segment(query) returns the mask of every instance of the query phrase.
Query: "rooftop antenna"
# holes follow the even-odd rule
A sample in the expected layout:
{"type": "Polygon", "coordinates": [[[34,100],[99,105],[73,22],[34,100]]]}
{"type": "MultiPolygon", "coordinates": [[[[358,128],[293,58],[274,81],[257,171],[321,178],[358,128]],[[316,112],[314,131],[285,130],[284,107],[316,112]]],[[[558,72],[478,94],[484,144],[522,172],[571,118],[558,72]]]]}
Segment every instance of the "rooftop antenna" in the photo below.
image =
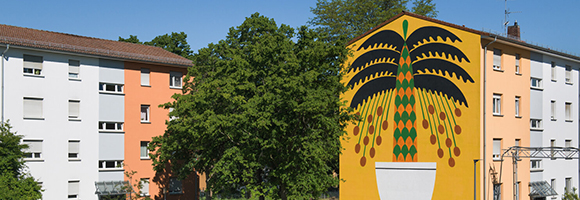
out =
{"type": "Polygon", "coordinates": [[[510,11],[507,7],[507,1],[509,0],[504,0],[504,14],[505,12],[503,26],[504,30],[503,30],[507,35],[507,26],[509,23],[509,14],[514,13],[521,13],[521,11],[510,11]]]}

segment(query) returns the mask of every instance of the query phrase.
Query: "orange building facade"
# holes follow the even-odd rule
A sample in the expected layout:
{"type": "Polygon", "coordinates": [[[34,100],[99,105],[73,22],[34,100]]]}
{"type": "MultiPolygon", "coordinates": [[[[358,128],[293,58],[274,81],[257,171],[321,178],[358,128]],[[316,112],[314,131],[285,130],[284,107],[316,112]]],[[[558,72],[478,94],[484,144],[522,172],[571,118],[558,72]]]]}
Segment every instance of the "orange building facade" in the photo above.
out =
{"type": "Polygon", "coordinates": [[[169,173],[157,173],[153,170],[152,161],[149,157],[146,147],[153,137],[162,135],[166,129],[166,120],[169,120],[168,114],[169,110],[159,107],[159,105],[172,101],[171,96],[176,93],[180,93],[181,91],[183,77],[187,73],[187,69],[178,67],[129,62],[125,62],[125,154],[125,172],[129,172],[133,171],[138,172],[128,181],[145,180],[149,182],[145,184],[141,192],[149,196],[153,199],[197,199],[199,195],[199,180],[197,175],[193,175],[187,179],[183,180],[179,180],[169,173]]]}

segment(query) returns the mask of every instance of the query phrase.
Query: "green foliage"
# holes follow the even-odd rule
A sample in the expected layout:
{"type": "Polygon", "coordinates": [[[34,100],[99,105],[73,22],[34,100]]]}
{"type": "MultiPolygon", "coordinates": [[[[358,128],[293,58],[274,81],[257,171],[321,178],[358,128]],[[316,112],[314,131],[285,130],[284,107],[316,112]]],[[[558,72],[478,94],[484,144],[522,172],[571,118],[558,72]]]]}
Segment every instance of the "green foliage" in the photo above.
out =
{"type": "Polygon", "coordinates": [[[188,35],[183,32],[177,33],[172,31],[171,35],[167,34],[158,36],[151,41],[145,42],[141,42],[136,36],[132,35],[128,38],[119,37],[118,41],[128,42],[132,43],[141,44],[160,47],[168,51],[181,56],[185,58],[191,59],[193,52],[190,47],[186,40],[188,35]]]}
{"type": "Polygon", "coordinates": [[[580,200],[580,199],[577,193],[576,194],[577,188],[572,188],[572,191],[570,191],[566,189],[564,190],[566,191],[565,194],[562,195],[562,200],[580,200]]]}
{"type": "Polygon", "coordinates": [[[29,174],[25,173],[25,165],[23,160],[25,156],[24,149],[28,148],[28,146],[20,143],[22,136],[10,131],[11,127],[7,122],[0,124],[0,199],[6,200],[27,199],[38,199],[42,198],[41,192],[41,188],[35,180],[29,174]]]}
{"type": "Polygon", "coordinates": [[[123,38],[119,36],[118,42],[119,41],[133,43],[139,44],[143,44],[137,37],[136,35],[130,35],[130,37],[128,38],[123,38]]]}
{"type": "Polygon", "coordinates": [[[195,67],[190,68],[184,82],[183,94],[174,94],[175,101],[161,105],[166,108],[175,108],[169,115],[177,117],[169,121],[165,134],[154,138],[149,147],[155,170],[159,171],[168,166],[183,179],[195,169],[206,174],[208,190],[212,190],[217,194],[234,193],[280,199],[316,199],[330,187],[338,185],[338,177],[333,176],[333,168],[336,164],[341,150],[340,138],[344,133],[345,126],[354,116],[350,109],[344,108],[339,96],[347,89],[340,81],[342,64],[348,52],[343,43],[330,42],[326,33],[321,33],[303,26],[296,30],[286,25],[277,26],[274,20],[255,13],[245,20],[240,26],[231,28],[225,39],[201,49],[193,57],[195,67]]]}
{"type": "MultiPolygon", "coordinates": [[[[322,0],[318,0],[316,8],[311,8],[311,12],[316,16],[307,23],[315,26],[323,31],[327,32],[337,40],[339,36],[346,36],[348,41],[368,31],[403,11],[407,9],[408,0],[322,0]]],[[[435,9],[435,4],[430,0],[415,0],[413,3],[412,11],[417,14],[433,17],[437,17],[437,12],[435,9]]]]}

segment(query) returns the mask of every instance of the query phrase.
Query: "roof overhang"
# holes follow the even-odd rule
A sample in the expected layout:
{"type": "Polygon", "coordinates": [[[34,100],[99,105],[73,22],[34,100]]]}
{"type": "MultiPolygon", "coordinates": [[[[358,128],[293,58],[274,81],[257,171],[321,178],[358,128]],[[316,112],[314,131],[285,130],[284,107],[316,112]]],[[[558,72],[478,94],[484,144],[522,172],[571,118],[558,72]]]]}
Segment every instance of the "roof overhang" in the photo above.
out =
{"type": "Polygon", "coordinates": [[[100,181],[95,183],[96,190],[95,193],[96,194],[100,196],[115,195],[119,195],[129,193],[131,193],[132,189],[128,181],[100,181]]]}
{"type": "Polygon", "coordinates": [[[536,182],[531,182],[529,183],[530,191],[529,196],[534,197],[544,197],[558,195],[557,193],[550,185],[547,181],[538,181],[536,182]]]}

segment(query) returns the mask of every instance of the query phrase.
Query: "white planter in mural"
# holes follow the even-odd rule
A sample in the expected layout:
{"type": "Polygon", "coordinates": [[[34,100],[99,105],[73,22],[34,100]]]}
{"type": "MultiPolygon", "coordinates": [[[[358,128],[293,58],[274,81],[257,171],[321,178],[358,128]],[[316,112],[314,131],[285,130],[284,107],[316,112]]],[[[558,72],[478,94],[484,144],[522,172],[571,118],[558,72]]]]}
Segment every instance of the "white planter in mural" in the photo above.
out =
{"type": "Polygon", "coordinates": [[[436,175],[436,162],[376,162],[375,167],[377,183],[379,194],[381,200],[430,200],[433,193],[436,175]]]}

